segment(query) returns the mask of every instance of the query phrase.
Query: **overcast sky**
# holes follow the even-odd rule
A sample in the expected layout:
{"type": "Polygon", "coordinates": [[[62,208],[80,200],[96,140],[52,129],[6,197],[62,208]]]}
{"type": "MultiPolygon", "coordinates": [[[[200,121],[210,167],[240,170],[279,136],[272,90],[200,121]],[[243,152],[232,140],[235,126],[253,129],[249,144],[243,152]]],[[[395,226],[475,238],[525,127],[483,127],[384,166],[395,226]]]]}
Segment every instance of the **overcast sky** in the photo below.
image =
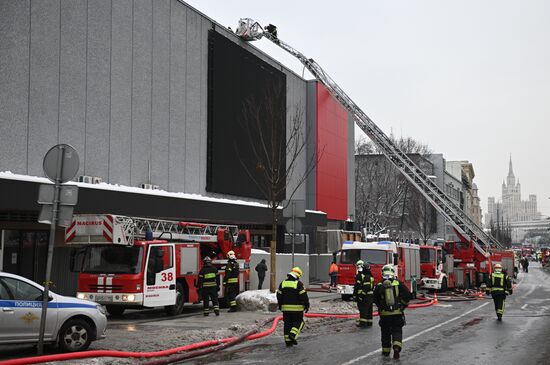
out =
{"type": "MultiPolygon", "coordinates": [[[[279,38],[319,63],[359,106],[387,133],[412,137],[426,143],[434,152],[443,153],[447,160],[468,160],[473,163],[485,215],[488,195],[500,199],[502,182],[508,171],[508,161],[511,153],[515,172],[522,185],[522,196],[525,200],[529,194],[537,194],[540,212],[550,216],[550,167],[548,150],[550,145],[550,0],[471,0],[451,1],[435,0],[415,1],[411,0],[313,1],[192,0],[187,2],[219,23],[235,30],[239,17],[251,17],[264,25],[271,23],[277,25],[279,38]]],[[[303,68],[299,62],[265,39],[254,44],[299,74],[303,68]]],[[[356,128],[356,138],[364,133],[356,128]]],[[[306,71],[305,78],[312,78],[306,71]]]]}

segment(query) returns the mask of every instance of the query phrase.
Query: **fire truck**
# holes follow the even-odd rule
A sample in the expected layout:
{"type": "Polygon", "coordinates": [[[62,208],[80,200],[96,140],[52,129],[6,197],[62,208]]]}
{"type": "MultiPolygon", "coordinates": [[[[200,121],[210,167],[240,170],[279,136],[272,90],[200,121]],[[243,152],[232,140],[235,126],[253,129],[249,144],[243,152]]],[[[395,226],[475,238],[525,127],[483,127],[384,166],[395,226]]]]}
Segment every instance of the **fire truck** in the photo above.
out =
{"type": "Polygon", "coordinates": [[[503,250],[491,249],[491,266],[493,266],[497,263],[500,263],[502,266],[504,271],[511,277],[517,277],[517,264],[515,254],[513,250],[503,250]]]}
{"type": "MultiPolygon", "coordinates": [[[[106,214],[102,215],[75,215],[71,224],[66,230],[66,244],[76,245],[82,248],[73,258],[72,267],[79,272],[77,298],[92,300],[106,306],[108,312],[112,315],[120,315],[128,308],[139,308],[164,307],[168,315],[176,315],[181,313],[185,303],[199,303],[200,297],[196,285],[204,257],[209,256],[220,271],[227,262],[226,256],[230,249],[234,251],[240,266],[239,284],[241,290],[247,290],[249,285],[249,269],[252,243],[251,245],[249,230],[239,230],[237,226],[163,220],[106,214]]],[[[221,283],[219,296],[223,297],[223,283],[221,283]]]]}
{"type": "Polygon", "coordinates": [[[389,264],[393,264],[397,277],[405,283],[415,297],[417,284],[420,279],[420,248],[416,244],[387,241],[370,242],[348,241],[343,242],[341,250],[336,253],[337,261],[339,270],[337,280],[337,292],[341,295],[343,300],[347,300],[351,298],[355,281],[356,269],[355,264],[359,259],[370,265],[371,271],[375,281],[377,283],[382,281],[382,266],[389,264]]]}
{"type": "Polygon", "coordinates": [[[456,286],[455,285],[454,260],[453,255],[446,255],[441,246],[435,245],[421,245],[420,250],[421,280],[420,287],[433,290],[445,291],[456,286]]]}
{"type": "Polygon", "coordinates": [[[443,247],[447,254],[453,256],[453,267],[447,268],[449,273],[454,272],[456,285],[467,288],[474,283],[480,283],[491,270],[491,249],[503,250],[501,243],[484,230],[475,222],[451,198],[447,196],[442,187],[413,162],[407,154],[401,150],[345,92],[315,60],[305,55],[280,39],[275,26],[271,24],[264,29],[259,23],[249,18],[244,18],[240,20],[235,33],[246,41],[253,41],[265,38],[295,57],[306,67],[316,79],[350,114],[354,119],[358,127],[368,136],[378,149],[392,164],[452,226],[454,230],[460,238],[460,242],[446,243],[443,247]]]}

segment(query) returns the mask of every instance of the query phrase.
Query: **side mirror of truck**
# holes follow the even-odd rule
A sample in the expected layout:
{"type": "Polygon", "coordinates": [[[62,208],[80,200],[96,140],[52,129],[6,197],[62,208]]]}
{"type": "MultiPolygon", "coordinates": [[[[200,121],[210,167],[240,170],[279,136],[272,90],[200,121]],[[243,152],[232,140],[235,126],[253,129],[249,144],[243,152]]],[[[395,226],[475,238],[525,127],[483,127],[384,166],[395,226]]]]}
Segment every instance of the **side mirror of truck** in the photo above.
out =
{"type": "Polygon", "coordinates": [[[393,256],[394,265],[398,265],[398,253],[394,253],[393,256]]]}

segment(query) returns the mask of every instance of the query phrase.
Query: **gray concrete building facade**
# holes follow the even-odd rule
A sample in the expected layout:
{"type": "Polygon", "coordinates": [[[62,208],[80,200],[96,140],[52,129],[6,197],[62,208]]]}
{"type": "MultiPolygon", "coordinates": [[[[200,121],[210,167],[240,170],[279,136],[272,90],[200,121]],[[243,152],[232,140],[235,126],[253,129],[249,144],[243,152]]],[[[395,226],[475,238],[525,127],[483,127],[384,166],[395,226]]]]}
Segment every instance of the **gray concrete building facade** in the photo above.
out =
{"type": "MultiPolygon", "coordinates": [[[[207,123],[208,31],[214,29],[286,74],[287,81],[288,119],[299,106],[305,116],[306,96],[306,82],[287,69],[182,2],[175,0],[88,0],[1,1],[0,19],[3,29],[1,38],[0,109],[0,169],[33,176],[42,176],[42,158],[49,148],[58,143],[69,143],[75,147],[81,158],[80,175],[98,176],[108,183],[139,187],[143,183],[154,184],[165,190],[206,195],[207,123]]],[[[297,197],[305,200],[305,186],[297,190],[297,197]]],[[[305,153],[297,169],[305,169],[305,153]]]]}

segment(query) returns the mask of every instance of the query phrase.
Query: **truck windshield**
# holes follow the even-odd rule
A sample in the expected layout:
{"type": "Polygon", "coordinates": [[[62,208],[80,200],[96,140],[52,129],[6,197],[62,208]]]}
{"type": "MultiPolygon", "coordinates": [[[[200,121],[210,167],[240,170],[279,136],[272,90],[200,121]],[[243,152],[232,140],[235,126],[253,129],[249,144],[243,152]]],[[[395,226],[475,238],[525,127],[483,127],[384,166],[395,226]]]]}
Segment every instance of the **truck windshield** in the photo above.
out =
{"type": "Polygon", "coordinates": [[[142,247],[131,247],[110,245],[108,246],[92,246],[87,248],[83,262],[82,272],[89,273],[135,274],[140,272],[143,253],[142,247]]]}
{"type": "Polygon", "coordinates": [[[382,265],[380,264],[386,264],[387,254],[387,252],[382,250],[361,250],[361,258],[365,263],[382,265]]]}
{"type": "Polygon", "coordinates": [[[421,248],[420,251],[420,262],[423,263],[431,263],[435,262],[435,250],[430,249],[426,248],[421,248]]]}
{"type": "Polygon", "coordinates": [[[355,264],[360,258],[360,250],[356,249],[353,249],[349,250],[342,250],[341,252],[340,259],[340,263],[343,264],[355,264]]]}

